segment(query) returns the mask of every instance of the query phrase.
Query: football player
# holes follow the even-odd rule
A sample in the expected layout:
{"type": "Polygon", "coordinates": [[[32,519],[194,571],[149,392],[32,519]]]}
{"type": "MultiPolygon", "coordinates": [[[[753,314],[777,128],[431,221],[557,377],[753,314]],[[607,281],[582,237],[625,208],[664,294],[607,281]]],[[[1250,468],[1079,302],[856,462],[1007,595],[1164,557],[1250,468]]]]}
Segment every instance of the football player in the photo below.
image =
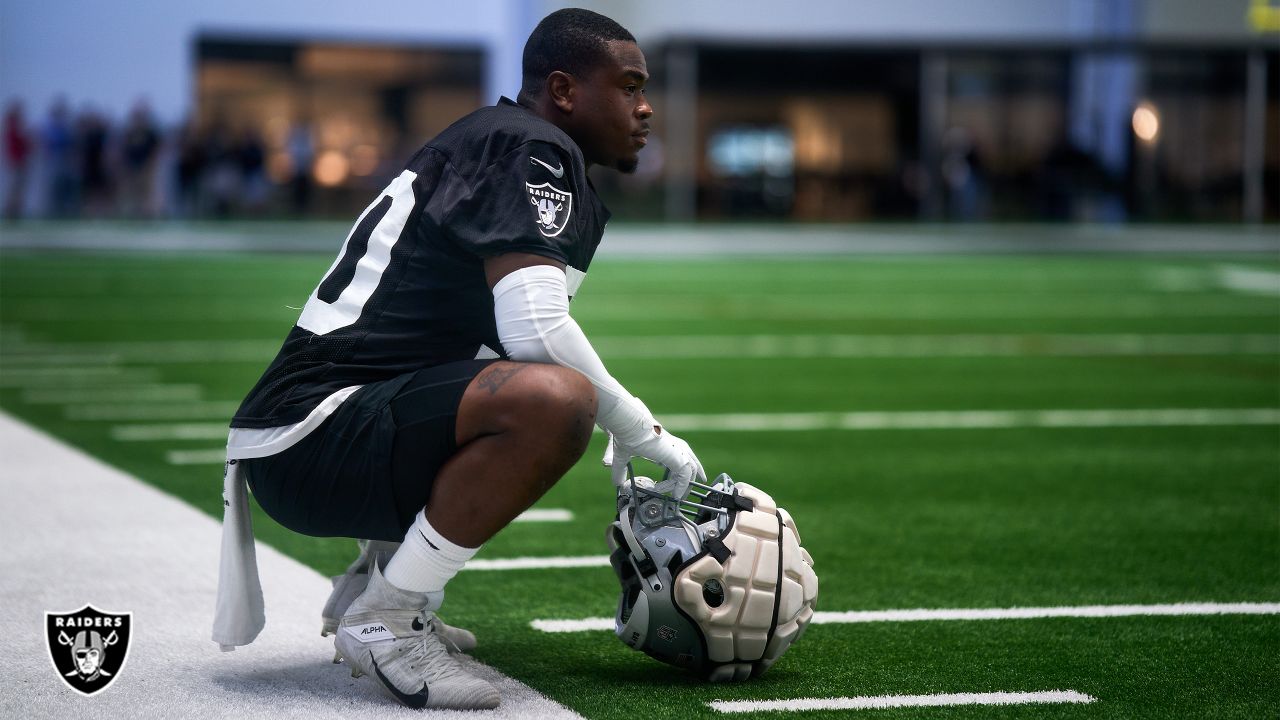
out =
{"type": "Polygon", "coordinates": [[[653,110],[645,95],[648,67],[633,35],[606,16],[571,8],[548,15],[535,27],[523,51],[523,85],[515,101],[504,98],[463,118],[424,145],[356,221],[338,257],[314,290],[277,356],[235,414],[228,443],[227,516],[215,640],[229,647],[248,643],[261,628],[261,603],[245,516],[244,482],[270,517],[300,534],[363,538],[361,557],[337,583],[326,609],[339,657],[408,707],[490,709],[500,702],[495,688],[464,670],[451,653],[475,645],[471,633],[444,625],[436,616],[447,584],[481,545],[542,496],[585,452],[594,422],[613,435],[617,463],[642,456],[670,470],[663,489],[679,497],[706,474],[689,446],[660,425],[646,407],[611,376],[569,312],[569,302],[587,272],[609,216],[586,174],[593,165],[631,173],[646,142],[653,110]],[[377,547],[395,551],[382,564],[377,547]]]}

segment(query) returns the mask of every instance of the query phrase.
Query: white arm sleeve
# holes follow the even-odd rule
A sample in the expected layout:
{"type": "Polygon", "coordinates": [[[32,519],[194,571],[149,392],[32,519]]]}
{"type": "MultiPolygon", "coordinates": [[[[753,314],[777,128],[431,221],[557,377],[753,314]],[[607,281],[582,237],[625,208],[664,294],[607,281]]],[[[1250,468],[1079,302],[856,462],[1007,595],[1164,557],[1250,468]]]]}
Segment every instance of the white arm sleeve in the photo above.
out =
{"type": "Polygon", "coordinates": [[[502,344],[512,361],[552,363],[573,369],[583,374],[597,390],[598,406],[597,423],[627,446],[635,445],[653,434],[656,422],[645,406],[610,375],[578,324],[570,317],[566,275],[561,269],[547,265],[537,265],[519,269],[503,277],[493,288],[497,331],[502,344]]]}

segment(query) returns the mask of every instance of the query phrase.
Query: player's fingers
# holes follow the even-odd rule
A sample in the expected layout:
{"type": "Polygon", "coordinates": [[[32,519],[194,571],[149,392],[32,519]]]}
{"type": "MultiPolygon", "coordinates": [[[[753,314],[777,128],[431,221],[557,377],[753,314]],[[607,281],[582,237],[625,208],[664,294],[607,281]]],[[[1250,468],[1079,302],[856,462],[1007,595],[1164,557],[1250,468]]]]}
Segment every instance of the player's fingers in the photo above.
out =
{"type": "Polygon", "coordinates": [[[610,467],[612,481],[616,488],[620,488],[627,482],[627,468],[630,461],[629,455],[625,452],[615,451],[612,458],[612,463],[610,467]]]}
{"type": "Polygon", "coordinates": [[[607,433],[608,440],[604,452],[602,459],[602,464],[607,467],[612,467],[614,463],[615,454],[621,454],[616,452],[617,447],[614,435],[611,433],[607,433]]]}
{"type": "Polygon", "coordinates": [[[678,467],[671,469],[667,478],[655,489],[678,500],[683,499],[688,493],[695,470],[693,463],[686,463],[678,467]]]}

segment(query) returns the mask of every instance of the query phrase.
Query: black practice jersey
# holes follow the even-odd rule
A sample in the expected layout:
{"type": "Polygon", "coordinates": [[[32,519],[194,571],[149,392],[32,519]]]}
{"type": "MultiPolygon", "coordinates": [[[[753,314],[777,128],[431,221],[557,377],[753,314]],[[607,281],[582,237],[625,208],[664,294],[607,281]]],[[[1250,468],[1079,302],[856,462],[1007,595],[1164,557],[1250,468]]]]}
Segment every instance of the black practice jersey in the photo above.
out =
{"type": "Polygon", "coordinates": [[[572,295],[591,262],[609,215],[589,182],[581,150],[562,130],[504,97],[498,104],[467,115],[422,147],[399,175],[359,217],[335,261],[308,300],[274,361],[241,405],[231,424],[239,428],[281,427],[302,421],[322,400],[341,388],[389,379],[418,369],[479,356],[506,356],[497,335],[493,298],[483,271],[483,259],[510,252],[533,253],[565,263],[572,295]]]}

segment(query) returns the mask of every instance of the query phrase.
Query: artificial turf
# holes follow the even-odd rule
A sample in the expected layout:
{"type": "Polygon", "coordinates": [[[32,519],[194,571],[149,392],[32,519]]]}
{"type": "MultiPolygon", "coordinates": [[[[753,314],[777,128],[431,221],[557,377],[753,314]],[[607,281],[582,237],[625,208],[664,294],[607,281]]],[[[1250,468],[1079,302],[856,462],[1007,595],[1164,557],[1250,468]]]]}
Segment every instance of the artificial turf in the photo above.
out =
{"type": "MultiPolygon", "coordinates": [[[[1240,292],[1219,282],[1226,266],[1280,273],[1280,262],[1265,256],[863,257],[599,261],[572,310],[616,376],[659,414],[758,412],[1280,407],[1280,353],[1280,304],[1275,295],[1240,292]],[[811,357],[677,357],[663,355],[662,338],[744,336],[1019,336],[1029,352],[1002,355],[811,357]],[[1061,355],[1036,351],[1038,337],[1096,335],[1261,337],[1262,351],[1061,355]]],[[[821,580],[820,610],[1280,601],[1280,436],[1275,425],[747,432],[682,431],[707,468],[768,489],[796,518],[821,580]]],[[[463,573],[450,585],[445,617],[478,632],[477,656],[591,718],[710,717],[709,700],[1072,689],[1099,698],[1089,705],[877,710],[875,717],[1275,717],[1280,712],[1280,616],[1156,617],[816,625],[767,675],[739,686],[706,685],[632,651],[604,632],[545,634],[530,627],[531,619],[611,616],[617,587],[609,569],[599,568],[463,573]]],[[[254,383],[332,258],[318,255],[6,253],[0,261],[0,374],[72,361],[150,372],[155,382],[197,385],[203,401],[237,401],[254,383]],[[233,341],[259,341],[235,360],[163,360],[164,347],[181,340],[209,348],[233,341]]],[[[218,440],[123,442],[112,439],[112,421],[70,421],[63,404],[31,402],[24,383],[2,382],[0,407],[220,518],[220,465],[169,465],[168,450],[218,448],[218,440]]],[[[585,458],[539,504],[573,511],[570,523],[511,525],[485,547],[480,558],[601,554],[613,503],[598,436],[585,458]]],[[[256,513],[257,537],[329,575],[351,559],[350,541],[298,537],[256,513]]]]}

